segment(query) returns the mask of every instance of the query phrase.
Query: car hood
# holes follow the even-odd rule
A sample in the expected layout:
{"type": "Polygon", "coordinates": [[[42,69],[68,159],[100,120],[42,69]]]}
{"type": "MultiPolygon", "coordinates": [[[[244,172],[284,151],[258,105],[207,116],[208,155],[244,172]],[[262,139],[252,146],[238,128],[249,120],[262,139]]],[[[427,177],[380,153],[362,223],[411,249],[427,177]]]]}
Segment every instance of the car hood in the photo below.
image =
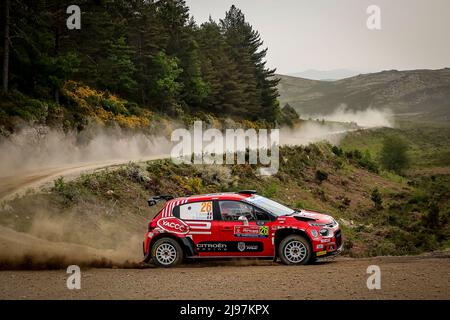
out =
{"type": "Polygon", "coordinates": [[[305,210],[300,210],[291,216],[299,220],[305,221],[309,221],[318,223],[322,223],[326,224],[331,223],[333,222],[333,218],[329,215],[321,213],[305,210]]]}

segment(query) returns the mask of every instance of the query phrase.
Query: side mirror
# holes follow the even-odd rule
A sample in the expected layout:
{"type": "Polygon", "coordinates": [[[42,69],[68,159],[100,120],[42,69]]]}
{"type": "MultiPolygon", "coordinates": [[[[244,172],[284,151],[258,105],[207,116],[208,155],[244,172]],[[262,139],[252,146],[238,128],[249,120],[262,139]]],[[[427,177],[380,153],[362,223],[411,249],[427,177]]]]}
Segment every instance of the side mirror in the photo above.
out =
{"type": "Polygon", "coordinates": [[[244,226],[248,226],[249,224],[247,217],[243,216],[240,216],[238,219],[238,221],[244,222],[243,223],[244,226]]]}

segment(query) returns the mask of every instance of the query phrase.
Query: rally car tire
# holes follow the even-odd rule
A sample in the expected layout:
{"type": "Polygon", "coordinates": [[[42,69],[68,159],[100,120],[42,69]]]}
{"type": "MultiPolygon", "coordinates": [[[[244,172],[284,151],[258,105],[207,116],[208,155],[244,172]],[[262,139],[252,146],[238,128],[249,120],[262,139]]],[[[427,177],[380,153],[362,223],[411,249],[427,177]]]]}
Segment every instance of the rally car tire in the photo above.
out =
{"type": "Polygon", "coordinates": [[[153,245],[151,249],[151,255],[153,263],[161,267],[172,267],[177,265],[181,263],[183,259],[183,250],[179,243],[175,240],[171,238],[163,238],[156,241],[153,245]]]}
{"type": "Polygon", "coordinates": [[[289,235],[283,239],[280,243],[278,247],[278,255],[282,263],[288,265],[303,265],[308,264],[311,260],[312,253],[311,246],[309,242],[305,237],[298,235],[289,235]]]}

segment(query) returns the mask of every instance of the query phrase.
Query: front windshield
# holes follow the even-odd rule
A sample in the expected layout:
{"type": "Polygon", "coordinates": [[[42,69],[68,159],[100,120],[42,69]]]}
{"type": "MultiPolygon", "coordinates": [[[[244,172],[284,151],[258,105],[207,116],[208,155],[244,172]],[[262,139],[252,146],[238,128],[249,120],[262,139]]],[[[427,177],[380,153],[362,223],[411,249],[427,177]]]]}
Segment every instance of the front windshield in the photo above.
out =
{"type": "Polygon", "coordinates": [[[295,210],[289,208],[279,203],[259,195],[255,195],[253,196],[248,198],[245,200],[277,216],[279,216],[291,214],[295,212],[295,210]]]}

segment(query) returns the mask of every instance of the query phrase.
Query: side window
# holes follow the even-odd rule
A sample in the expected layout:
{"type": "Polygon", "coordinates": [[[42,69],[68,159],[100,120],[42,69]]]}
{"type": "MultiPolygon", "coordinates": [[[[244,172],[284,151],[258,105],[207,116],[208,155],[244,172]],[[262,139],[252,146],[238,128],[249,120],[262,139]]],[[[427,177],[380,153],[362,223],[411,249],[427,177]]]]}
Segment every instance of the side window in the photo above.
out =
{"type": "Polygon", "coordinates": [[[184,204],[179,206],[179,218],[185,220],[195,220],[208,221],[213,220],[213,201],[206,201],[204,202],[197,202],[184,204]]]}
{"type": "Polygon", "coordinates": [[[258,208],[254,207],[254,213],[257,221],[271,221],[273,220],[270,215],[265,212],[262,210],[258,208]]]}
{"type": "Polygon", "coordinates": [[[222,217],[222,221],[237,221],[240,216],[245,216],[250,221],[256,221],[256,216],[253,207],[250,205],[242,202],[236,201],[219,201],[220,212],[222,217]]]}

